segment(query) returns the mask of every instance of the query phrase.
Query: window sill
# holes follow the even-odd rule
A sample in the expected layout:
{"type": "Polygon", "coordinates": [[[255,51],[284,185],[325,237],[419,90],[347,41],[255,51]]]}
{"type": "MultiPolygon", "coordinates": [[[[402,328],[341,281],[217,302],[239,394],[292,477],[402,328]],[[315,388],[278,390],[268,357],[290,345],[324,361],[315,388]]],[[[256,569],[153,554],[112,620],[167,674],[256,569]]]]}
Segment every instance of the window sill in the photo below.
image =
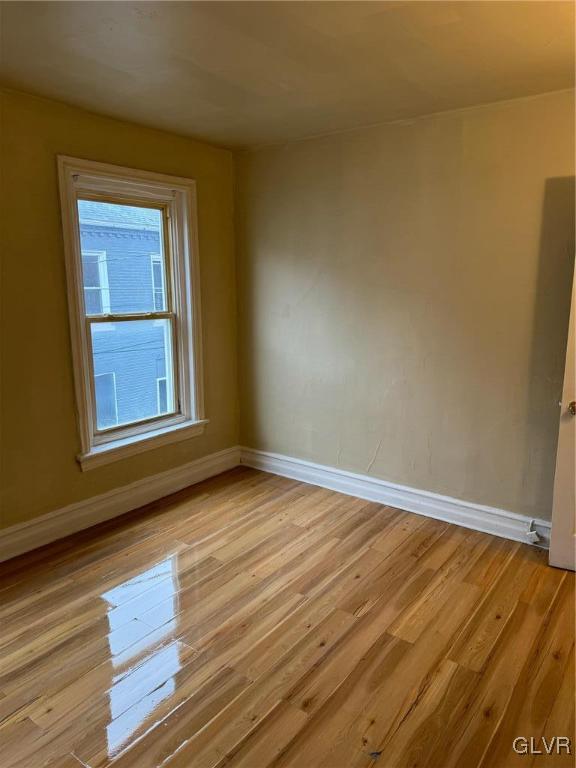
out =
{"type": "Polygon", "coordinates": [[[192,422],[188,421],[174,425],[164,427],[145,433],[123,438],[94,446],[87,452],[77,456],[83,472],[115,461],[169,444],[188,439],[203,433],[208,422],[206,419],[192,422]]]}

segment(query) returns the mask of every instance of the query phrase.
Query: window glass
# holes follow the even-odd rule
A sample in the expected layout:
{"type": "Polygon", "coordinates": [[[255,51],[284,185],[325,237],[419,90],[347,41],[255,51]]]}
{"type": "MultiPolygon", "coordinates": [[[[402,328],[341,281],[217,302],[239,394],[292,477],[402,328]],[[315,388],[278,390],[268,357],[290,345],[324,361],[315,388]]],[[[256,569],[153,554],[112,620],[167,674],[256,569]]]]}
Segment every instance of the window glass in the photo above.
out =
{"type": "Polygon", "coordinates": [[[157,378],[158,409],[159,413],[166,413],[168,410],[168,399],[167,382],[166,378],[157,378]]]}
{"type": "Polygon", "coordinates": [[[154,311],[164,311],[166,307],[164,285],[163,262],[161,256],[153,253],[151,258],[152,270],[152,279],[153,301],[154,311]]]}
{"type": "MultiPolygon", "coordinates": [[[[113,322],[95,322],[91,324],[93,365],[96,380],[102,372],[114,372],[118,417],[118,425],[145,420],[162,414],[174,412],[171,324],[169,320],[150,319],[113,322]],[[159,371],[164,375],[165,396],[161,399],[158,393],[159,371]]],[[[99,401],[99,390],[96,384],[97,429],[105,429],[108,425],[101,416],[106,406],[99,401]]]]}
{"type": "Polygon", "coordinates": [[[85,311],[87,315],[96,315],[110,312],[110,294],[108,280],[108,269],[106,251],[95,251],[86,249],[82,254],[84,281],[84,291],[85,311]]]}
{"type": "Polygon", "coordinates": [[[95,377],[95,391],[98,427],[100,429],[117,425],[117,407],[115,377],[113,372],[99,373],[95,377]]]}
{"type": "Polygon", "coordinates": [[[84,282],[85,289],[93,288],[100,289],[100,278],[98,264],[99,258],[99,254],[92,251],[84,251],[83,256],[84,282]]]}
{"type": "Polygon", "coordinates": [[[85,288],[85,306],[86,314],[91,315],[103,314],[102,294],[100,288],[85,288]]]}
{"type": "Polygon", "coordinates": [[[141,313],[166,310],[164,291],[165,280],[164,269],[163,218],[162,209],[80,199],[78,205],[80,235],[86,308],[86,314],[110,314],[141,313]],[[155,254],[154,269],[150,269],[150,253],[155,254]],[[108,290],[108,299],[101,293],[108,290]],[[105,260],[98,255],[105,252],[105,260]],[[105,263],[105,275],[102,267],[105,263]]]}

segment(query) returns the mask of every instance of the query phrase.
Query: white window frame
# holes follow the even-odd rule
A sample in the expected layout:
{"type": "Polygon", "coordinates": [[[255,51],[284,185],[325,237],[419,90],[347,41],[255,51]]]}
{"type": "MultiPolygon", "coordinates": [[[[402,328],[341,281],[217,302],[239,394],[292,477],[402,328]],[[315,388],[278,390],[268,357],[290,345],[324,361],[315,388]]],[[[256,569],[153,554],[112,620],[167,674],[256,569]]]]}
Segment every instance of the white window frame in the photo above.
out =
{"type": "MultiPolygon", "coordinates": [[[[196,186],[194,180],[160,174],[63,156],[58,156],[58,162],[75,385],[81,448],[78,459],[83,470],[88,469],[153,448],[201,434],[208,422],[204,413],[199,265],[196,208],[196,186]],[[165,235],[169,266],[164,278],[171,281],[166,298],[170,292],[174,303],[166,312],[135,313],[132,319],[167,319],[172,320],[174,388],[177,393],[176,412],[149,420],[99,431],[96,426],[90,329],[95,317],[85,315],[79,223],[77,200],[87,196],[93,198],[101,197],[109,202],[141,203],[161,207],[165,213],[165,235]]],[[[120,316],[108,313],[98,316],[98,322],[116,322],[120,316]]]]}
{"type": "Polygon", "coordinates": [[[114,371],[109,371],[111,372],[106,372],[94,375],[95,380],[101,376],[112,376],[114,397],[115,422],[118,424],[118,405],[117,394],[116,379],[116,375],[114,371]]]}

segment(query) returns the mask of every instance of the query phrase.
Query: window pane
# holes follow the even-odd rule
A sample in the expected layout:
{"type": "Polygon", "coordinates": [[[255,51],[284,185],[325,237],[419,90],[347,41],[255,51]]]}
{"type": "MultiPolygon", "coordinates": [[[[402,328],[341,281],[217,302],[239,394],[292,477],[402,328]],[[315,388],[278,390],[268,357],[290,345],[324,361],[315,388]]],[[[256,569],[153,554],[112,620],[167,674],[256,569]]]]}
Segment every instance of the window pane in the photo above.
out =
{"type": "Polygon", "coordinates": [[[99,287],[105,290],[106,301],[101,302],[101,308],[86,305],[87,314],[111,313],[115,314],[158,311],[166,308],[164,293],[165,280],[164,269],[163,218],[161,209],[79,199],[78,205],[84,288],[99,287]],[[157,260],[151,269],[151,260],[154,254],[157,260]]]}
{"type": "MultiPolygon", "coordinates": [[[[171,324],[168,320],[137,320],[112,323],[91,323],[94,374],[96,378],[102,373],[113,373],[115,380],[118,424],[125,424],[151,418],[161,414],[174,412],[171,324]],[[158,378],[165,378],[165,396],[163,400],[158,396],[158,378]]],[[[98,384],[95,388],[96,396],[97,428],[102,429],[110,425],[104,422],[104,405],[99,403],[98,384]]]]}

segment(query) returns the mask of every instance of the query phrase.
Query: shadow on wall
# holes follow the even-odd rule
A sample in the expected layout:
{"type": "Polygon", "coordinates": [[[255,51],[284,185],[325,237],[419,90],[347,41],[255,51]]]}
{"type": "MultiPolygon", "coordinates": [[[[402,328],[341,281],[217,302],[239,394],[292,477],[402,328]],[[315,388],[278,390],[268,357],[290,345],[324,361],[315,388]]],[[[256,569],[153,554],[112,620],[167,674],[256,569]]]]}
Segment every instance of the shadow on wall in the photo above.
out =
{"type": "Polygon", "coordinates": [[[551,517],[554,477],[559,421],[559,402],[562,390],[575,252],[575,177],[548,178],[545,185],[533,325],[525,450],[523,484],[533,496],[537,516],[547,519],[551,517]]]}

